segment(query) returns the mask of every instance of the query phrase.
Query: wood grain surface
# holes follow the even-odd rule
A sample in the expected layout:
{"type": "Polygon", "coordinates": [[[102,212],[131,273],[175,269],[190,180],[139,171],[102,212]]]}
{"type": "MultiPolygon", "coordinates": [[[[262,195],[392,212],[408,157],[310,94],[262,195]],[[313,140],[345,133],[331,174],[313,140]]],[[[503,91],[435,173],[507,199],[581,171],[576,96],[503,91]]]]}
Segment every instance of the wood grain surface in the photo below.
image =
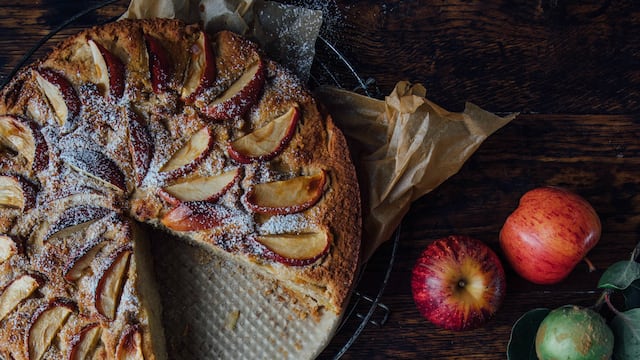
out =
{"type": "MultiPolygon", "coordinates": [[[[521,112],[518,118],[489,138],[456,175],[432,192],[415,202],[403,222],[395,261],[382,301],[391,311],[383,326],[368,325],[343,357],[347,359],[384,358],[469,359],[502,359],[505,353],[511,327],[524,312],[537,307],[553,308],[565,304],[591,305],[600,296],[595,286],[603,270],[613,262],[627,258],[639,238],[640,196],[640,2],[609,0],[400,1],[336,0],[328,2],[303,0],[291,1],[324,10],[326,26],[322,35],[337,46],[363,78],[376,80],[372,87],[379,95],[388,94],[399,79],[420,82],[427,87],[429,98],[450,110],[461,111],[465,101],[470,101],[497,113],[521,112]],[[518,277],[507,265],[507,297],[496,317],[479,330],[457,333],[438,329],[419,316],[410,291],[411,270],[419,254],[432,240],[452,234],[467,234],[484,241],[500,255],[497,233],[523,193],[540,185],[561,185],[577,192],[589,200],[600,215],[603,226],[602,239],[589,255],[598,270],[592,273],[581,263],[564,282],[551,286],[534,285],[518,277]]],[[[0,82],[34,44],[69,17],[102,1],[47,0],[33,1],[3,0],[0,6],[0,82]]],[[[43,55],[52,44],[79,29],[113,19],[125,9],[128,1],[119,1],[114,5],[79,18],[33,56],[33,60],[43,55]]],[[[364,295],[375,295],[387,267],[391,242],[382,247],[370,262],[358,289],[364,295]]],[[[340,332],[321,357],[330,359],[353,335],[353,323],[340,332]]],[[[346,87],[358,86],[345,75],[346,87]]]]}

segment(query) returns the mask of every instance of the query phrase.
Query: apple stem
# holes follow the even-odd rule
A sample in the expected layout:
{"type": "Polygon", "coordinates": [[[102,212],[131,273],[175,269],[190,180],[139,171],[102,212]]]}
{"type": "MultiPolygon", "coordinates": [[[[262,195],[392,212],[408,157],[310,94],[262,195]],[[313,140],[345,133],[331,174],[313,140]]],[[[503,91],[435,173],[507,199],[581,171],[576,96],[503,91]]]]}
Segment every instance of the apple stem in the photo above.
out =
{"type": "Polygon", "coordinates": [[[591,261],[586,257],[584,257],[583,260],[587,265],[589,269],[589,272],[593,272],[593,271],[597,270],[597,269],[591,261]]]}
{"type": "Polygon", "coordinates": [[[610,300],[610,294],[609,292],[605,292],[603,293],[604,297],[604,300],[607,305],[611,310],[614,314],[618,316],[621,315],[621,312],[617,310],[610,300]]]}

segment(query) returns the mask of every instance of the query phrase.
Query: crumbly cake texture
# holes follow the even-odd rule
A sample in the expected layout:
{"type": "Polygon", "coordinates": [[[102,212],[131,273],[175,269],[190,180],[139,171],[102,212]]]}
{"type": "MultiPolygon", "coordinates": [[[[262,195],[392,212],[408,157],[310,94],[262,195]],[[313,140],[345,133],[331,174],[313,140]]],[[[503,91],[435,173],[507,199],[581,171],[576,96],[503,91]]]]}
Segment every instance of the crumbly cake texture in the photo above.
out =
{"type": "Polygon", "coordinates": [[[0,219],[0,301],[0,357],[8,359],[51,359],[89,354],[97,358],[165,358],[164,339],[160,322],[160,300],[156,294],[149,248],[152,244],[139,229],[135,222],[146,222],[276,280],[279,285],[310,304],[309,312],[343,312],[357,272],[361,223],[359,192],[354,170],[343,135],[299,81],[286,70],[263,55],[256,45],[228,31],[204,38],[199,27],[174,20],[158,19],[150,20],[124,20],[89,29],[65,40],[49,56],[20,72],[0,94],[0,219]],[[215,67],[205,86],[186,98],[183,88],[192,76],[208,64],[205,59],[196,69],[203,38],[211,44],[215,67]],[[272,138],[289,116],[297,120],[284,137],[272,138]],[[246,86],[246,74],[255,72],[263,77],[257,86],[246,86]],[[97,65],[96,49],[100,49],[107,73],[97,65]],[[236,92],[243,93],[239,100],[226,101],[236,92]],[[216,194],[201,195],[218,186],[216,194]],[[304,247],[318,247],[315,254],[304,247]]]}

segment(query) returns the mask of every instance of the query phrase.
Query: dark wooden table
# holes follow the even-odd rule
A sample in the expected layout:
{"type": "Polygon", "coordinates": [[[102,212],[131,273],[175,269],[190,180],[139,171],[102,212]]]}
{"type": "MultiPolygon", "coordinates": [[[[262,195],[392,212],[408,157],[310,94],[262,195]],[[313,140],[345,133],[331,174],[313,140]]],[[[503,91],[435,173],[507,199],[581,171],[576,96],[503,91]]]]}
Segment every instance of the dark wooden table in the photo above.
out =
{"type": "MultiPolygon", "coordinates": [[[[457,1],[333,1],[327,4],[317,1],[299,1],[326,10],[327,34],[363,78],[373,78],[382,95],[390,92],[398,79],[424,83],[432,100],[450,110],[461,111],[466,100],[497,113],[522,112],[518,118],[488,139],[457,174],[431,193],[416,201],[404,220],[392,272],[382,300],[391,312],[384,326],[368,325],[343,358],[504,359],[510,330],[515,320],[528,310],[537,307],[556,307],[564,304],[593,305],[599,294],[596,283],[604,268],[618,260],[626,259],[639,238],[640,196],[640,3],[631,0],[457,1]],[[562,283],[551,286],[534,285],[521,279],[507,266],[508,293],[496,317],[480,329],[459,333],[439,330],[418,315],[410,290],[411,268],[423,248],[433,240],[451,234],[468,234],[484,241],[501,255],[498,243],[499,229],[524,192],[540,185],[561,185],[580,193],[592,203],[602,219],[603,236],[589,256],[599,270],[590,274],[583,263],[562,283]]],[[[5,0],[0,3],[0,78],[4,79],[33,45],[69,17],[102,1],[49,0],[31,1],[5,0]]],[[[82,28],[109,20],[126,9],[127,0],[79,18],[34,54],[34,59],[44,54],[56,41],[82,28]]],[[[392,248],[390,244],[383,246],[369,264],[360,289],[364,294],[377,289],[392,248]]],[[[334,354],[352,334],[339,333],[324,355],[334,354]]]]}

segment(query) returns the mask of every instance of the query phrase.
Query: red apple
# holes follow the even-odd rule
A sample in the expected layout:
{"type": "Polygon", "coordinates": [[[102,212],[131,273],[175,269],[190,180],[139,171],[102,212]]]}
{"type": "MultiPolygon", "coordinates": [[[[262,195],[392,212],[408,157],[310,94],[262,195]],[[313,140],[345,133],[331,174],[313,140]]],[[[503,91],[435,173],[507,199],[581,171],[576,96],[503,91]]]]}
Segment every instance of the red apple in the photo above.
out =
{"type": "Polygon", "coordinates": [[[539,284],[553,284],[561,281],[571,272],[576,265],[599,240],[601,233],[601,225],[598,215],[590,204],[582,197],[565,189],[554,187],[542,187],[531,190],[523,195],[516,210],[508,217],[500,233],[500,243],[506,257],[517,273],[527,280],[539,284]]]}
{"type": "Polygon", "coordinates": [[[414,300],[419,311],[424,317],[436,325],[449,330],[467,330],[479,327],[495,314],[502,303],[506,288],[505,274],[499,258],[490,248],[480,241],[470,237],[457,235],[439,239],[430,244],[422,253],[415,264],[411,283],[414,300]]]}

